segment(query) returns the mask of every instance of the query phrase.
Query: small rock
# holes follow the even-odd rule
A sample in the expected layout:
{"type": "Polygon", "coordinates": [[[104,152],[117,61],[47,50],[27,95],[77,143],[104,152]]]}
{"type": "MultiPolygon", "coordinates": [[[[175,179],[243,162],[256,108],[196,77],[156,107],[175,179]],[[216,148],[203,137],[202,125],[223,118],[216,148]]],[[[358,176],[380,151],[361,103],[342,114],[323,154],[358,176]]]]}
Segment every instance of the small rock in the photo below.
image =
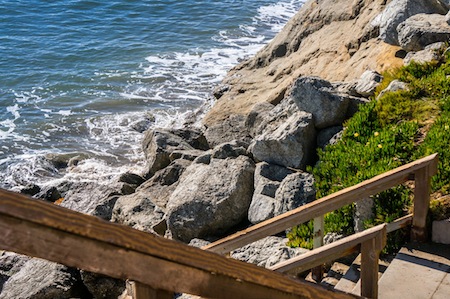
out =
{"type": "Polygon", "coordinates": [[[381,82],[384,78],[377,72],[368,70],[363,73],[361,77],[357,82],[356,86],[355,87],[355,91],[360,95],[364,97],[368,97],[373,96],[377,87],[381,82]]]}
{"type": "Polygon", "coordinates": [[[141,185],[146,180],[141,176],[133,173],[127,172],[126,172],[119,177],[119,182],[122,182],[134,185],[141,185]]]}

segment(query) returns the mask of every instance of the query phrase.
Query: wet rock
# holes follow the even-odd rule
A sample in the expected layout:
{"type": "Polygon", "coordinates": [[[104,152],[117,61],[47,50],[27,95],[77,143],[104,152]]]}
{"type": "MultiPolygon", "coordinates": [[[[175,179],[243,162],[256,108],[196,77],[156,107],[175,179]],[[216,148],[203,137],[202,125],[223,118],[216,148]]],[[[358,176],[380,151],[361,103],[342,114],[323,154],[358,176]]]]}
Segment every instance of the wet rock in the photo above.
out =
{"type": "Polygon", "coordinates": [[[308,252],[308,249],[298,248],[291,248],[286,245],[288,239],[274,236],[270,236],[235,250],[231,252],[231,257],[248,263],[252,263],[262,267],[268,268],[281,262],[302,254],[308,252]]]}
{"type": "Polygon", "coordinates": [[[446,21],[444,16],[437,14],[417,14],[400,23],[397,28],[399,44],[405,51],[418,51],[422,50],[429,45],[438,42],[447,42],[450,38],[450,26],[446,21]]]}
{"type": "Polygon", "coordinates": [[[299,168],[304,169],[310,160],[316,141],[316,133],[313,122],[313,116],[309,113],[299,111],[293,114],[284,121],[280,120],[279,122],[271,123],[265,127],[264,132],[255,138],[250,145],[249,150],[257,161],[264,161],[272,164],[276,164],[287,167],[299,168]]]}
{"type": "Polygon", "coordinates": [[[414,1],[416,0],[391,0],[386,6],[386,7],[382,13],[378,15],[372,23],[375,26],[379,26],[380,30],[380,38],[386,43],[394,45],[399,45],[397,26],[412,16],[423,13],[426,14],[447,14],[448,9],[438,1],[432,0],[414,1]]]}
{"type": "Polygon", "coordinates": [[[313,115],[315,127],[319,129],[341,124],[346,117],[349,101],[348,97],[337,94],[333,86],[330,82],[321,79],[317,77],[301,77],[296,80],[290,92],[290,96],[296,104],[299,110],[308,112],[313,115]]]}
{"type": "Polygon", "coordinates": [[[33,196],[37,194],[41,191],[41,188],[37,185],[31,184],[33,185],[28,185],[21,188],[19,192],[26,195],[33,196]]]}
{"type": "Polygon", "coordinates": [[[53,202],[57,201],[58,199],[62,198],[62,195],[61,194],[55,186],[45,186],[36,194],[35,195],[36,198],[42,199],[46,201],[53,202]]]}
{"type": "Polygon", "coordinates": [[[0,298],[43,299],[51,299],[58,298],[62,299],[77,298],[89,298],[90,296],[85,287],[82,285],[79,272],[75,270],[62,265],[39,259],[31,259],[25,263],[21,269],[7,280],[3,286],[0,298]]]}
{"type": "Polygon", "coordinates": [[[186,169],[180,179],[178,186],[172,194],[167,205],[167,220],[168,228],[174,239],[188,242],[194,238],[200,238],[210,235],[215,235],[223,233],[246,218],[253,191],[253,177],[255,166],[252,160],[245,156],[240,156],[234,159],[212,159],[209,165],[194,163],[186,169]]]}
{"type": "Polygon", "coordinates": [[[130,124],[130,127],[134,130],[140,133],[142,133],[149,129],[155,122],[155,117],[152,115],[147,115],[142,118],[130,124]]]}

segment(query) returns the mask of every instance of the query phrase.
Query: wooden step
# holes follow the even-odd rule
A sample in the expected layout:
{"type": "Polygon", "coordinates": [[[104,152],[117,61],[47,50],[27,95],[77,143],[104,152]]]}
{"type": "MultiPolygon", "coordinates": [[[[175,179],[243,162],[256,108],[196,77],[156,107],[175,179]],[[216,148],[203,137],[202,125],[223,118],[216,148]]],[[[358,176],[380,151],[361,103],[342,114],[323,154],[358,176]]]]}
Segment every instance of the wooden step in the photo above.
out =
{"type": "MultiPolygon", "coordinates": [[[[359,254],[350,266],[348,270],[345,274],[340,280],[335,287],[335,289],[354,294],[359,296],[361,288],[360,287],[360,276],[361,258],[361,254],[359,254]]],[[[390,262],[383,260],[379,260],[379,277],[381,277],[387,268],[390,262]]]]}
{"type": "Polygon", "coordinates": [[[418,299],[426,299],[430,298],[437,299],[446,299],[450,298],[450,246],[441,244],[433,244],[435,243],[423,244],[411,243],[401,249],[382,277],[379,282],[379,298],[388,299],[397,299],[401,298],[418,299]]]}

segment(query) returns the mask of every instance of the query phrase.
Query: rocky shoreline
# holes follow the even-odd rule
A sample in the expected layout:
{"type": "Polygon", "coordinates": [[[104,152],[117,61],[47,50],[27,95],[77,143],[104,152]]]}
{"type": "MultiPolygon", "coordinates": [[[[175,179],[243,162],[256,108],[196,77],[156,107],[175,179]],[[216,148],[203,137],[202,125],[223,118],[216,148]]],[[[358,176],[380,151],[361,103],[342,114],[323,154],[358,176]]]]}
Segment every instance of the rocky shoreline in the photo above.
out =
{"type": "MultiPolygon", "coordinates": [[[[450,40],[450,1],[372,0],[313,0],[307,2],[276,38],[255,56],[232,69],[219,87],[213,91],[217,101],[204,118],[201,127],[189,125],[182,129],[151,129],[145,132],[142,145],[147,163],[144,173],[124,173],[113,186],[79,182],[65,183],[42,190],[28,187],[24,192],[68,208],[197,246],[232,233],[236,230],[265,220],[315,200],[314,177],[306,171],[306,166],[317,163],[316,150],[336,141],[343,131],[343,122],[354,114],[360,105],[368,102],[382,79],[380,72],[413,60],[426,61],[434,59],[434,50],[450,40]]],[[[3,253],[0,258],[0,298],[116,298],[123,293],[125,286],[123,282],[55,264],[10,253],[3,253]]],[[[305,251],[288,248],[283,236],[273,236],[232,252],[233,257],[266,267],[305,251]],[[271,248],[270,252],[256,248],[271,248]]],[[[66,167],[75,161],[62,161],[62,167],[66,167]]],[[[402,88],[400,83],[388,89],[402,88]]]]}

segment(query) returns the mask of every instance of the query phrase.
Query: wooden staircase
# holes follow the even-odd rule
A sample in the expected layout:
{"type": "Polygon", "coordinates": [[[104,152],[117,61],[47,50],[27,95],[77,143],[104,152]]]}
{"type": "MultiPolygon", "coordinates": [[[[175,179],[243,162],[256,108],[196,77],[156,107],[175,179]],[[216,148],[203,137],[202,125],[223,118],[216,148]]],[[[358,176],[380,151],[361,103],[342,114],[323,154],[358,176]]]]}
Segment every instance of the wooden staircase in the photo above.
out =
{"type": "Polygon", "coordinates": [[[426,217],[428,213],[431,177],[437,172],[437,155],[434,154],[375,177],[258,224],[200,249],[135,230],[131,228],[107,222],[97,218],[71,211],[55,205],[31,199],[19,194],[0,190],[0,249],[6,250],[41,258],[116,278],[132,280],[134,299],[149,298],[172,298],[174,292],[191,294],[209,298],[358,298],[361,296],[326,288],[297,279],[291,275],[310,269],[315,269],[316,276],[321,274],[322,264],[357,251],[361,252],[361,281],[360,292],[363,297],[378,298],[379,254],[386,244],[386,233],[405,227],[411,227],[411,239],[422,242],[427,239],[426,217]],[[415,189],[414,210],[412,214],[396,220],[392,223],[379,225],[321,247],[323,236],[323,215],[351,203],[386,190],[410,180],[414,180],[415,189]],[[276,265],[269,270],[228,258],[224,256],[233,250],[312,219],[315,221],[315,250],[276,265]]]}

